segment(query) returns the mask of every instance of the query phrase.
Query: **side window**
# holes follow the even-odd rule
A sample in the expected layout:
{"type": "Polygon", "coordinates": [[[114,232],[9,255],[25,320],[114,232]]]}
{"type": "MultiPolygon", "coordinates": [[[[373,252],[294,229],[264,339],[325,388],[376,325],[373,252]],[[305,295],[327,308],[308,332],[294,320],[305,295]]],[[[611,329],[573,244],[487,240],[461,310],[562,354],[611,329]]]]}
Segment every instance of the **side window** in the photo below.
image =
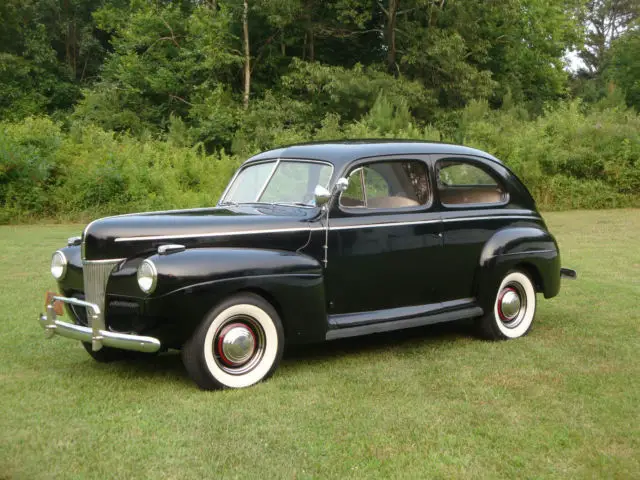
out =
{"type": "Polygon", "coordinates": [[[340,198],[340,206],[348,208],[384,209],[414,207],[430,203],[432,198],[426,165],[422,161],[412,160],[397,160],[385,162],[374,162],[360,166],[352,171],[349,175],[349,186],[340,198]]]}
{"type": "Polygon", "coordinates": [[[495,178],[482,168],[474,164],[456,160],[439,161],[436,168],[438,192],[442,203],[446,205],[475,204],[499,204],[507,200],[507,194],[505,189],[495,178]]]}

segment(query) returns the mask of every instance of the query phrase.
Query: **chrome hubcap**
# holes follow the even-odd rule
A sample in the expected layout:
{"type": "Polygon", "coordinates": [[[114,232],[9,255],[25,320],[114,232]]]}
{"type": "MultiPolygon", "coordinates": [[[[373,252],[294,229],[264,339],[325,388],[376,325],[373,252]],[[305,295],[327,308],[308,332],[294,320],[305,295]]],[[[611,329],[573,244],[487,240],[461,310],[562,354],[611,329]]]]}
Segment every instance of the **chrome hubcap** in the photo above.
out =
{"type": "Polygon", "coordinates": [[[500,295],[498,303],[498,312],[502,321],[505,322],[509,322],[515,319],[521,311],[522,302],[519,293],[513,288],[509,287],[504,289],[500,295]]]}
{"type": "Polygon", "coordinates": [[[220,359],[223,363],[229,366],[238,366],[248,361],[253,355],[256,349],[256,338],[254,332],[247,325],[240,323],[233,323],[225,327],[219,335],[217,348],[220,359]]]}

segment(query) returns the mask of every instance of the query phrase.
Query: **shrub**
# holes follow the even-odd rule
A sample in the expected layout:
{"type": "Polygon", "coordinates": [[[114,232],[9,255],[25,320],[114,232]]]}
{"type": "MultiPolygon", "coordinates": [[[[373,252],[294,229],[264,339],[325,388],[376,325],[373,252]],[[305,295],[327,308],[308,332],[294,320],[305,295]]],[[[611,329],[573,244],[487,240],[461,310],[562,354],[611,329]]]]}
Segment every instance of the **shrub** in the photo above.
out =
{"type": "Polygon", "coordinates": [[[597,208],[640,206],[640,115],[619,105],[588,109],[576,102],[562,104],[531,121],[519,107],[508,105],[502,110],[490,110],[486,102],[471,102],[466,109],[442,116],[434,126],[417,124],[404,98],[379,94],[370,111],[358,120],[345,122],[338,113],[327,113],[314,127],[305,123],[304,118],[311,113],[297,100],[284,101],[268,95],[244,116],[242,126],[235,134],[234,147],[238,153],[230,156],[221,150],[209,155],[203,143],[192,144],[198,137],[178,119],[174,119],[167,139],[143,138],[109,132],[90,124],[75,124],[67,132],[49,118],[29,118],[21,122],[0,124],[0,223],[19,222],[37,218],[79,219],[126,212],[214,205],[234,171],[247,156],[259,150],[303,141],[356,138],[401,138],[461,142],[490,152],[505,162],[526,184],[542,209],[597,208]]]}

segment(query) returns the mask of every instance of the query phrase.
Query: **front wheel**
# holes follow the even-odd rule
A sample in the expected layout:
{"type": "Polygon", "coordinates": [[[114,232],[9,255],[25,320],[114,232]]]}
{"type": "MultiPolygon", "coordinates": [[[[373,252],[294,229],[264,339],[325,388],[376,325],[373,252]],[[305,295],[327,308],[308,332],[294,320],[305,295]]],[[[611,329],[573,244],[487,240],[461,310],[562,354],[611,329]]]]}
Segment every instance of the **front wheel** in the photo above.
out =
{"type": "Polygon", "coordinates": [[[504,277],[497,291],[492,310],[487,312],[479,321],[480,332],[487,339],[509,339],[521,337],[527,334],[531,327],[535,315],[536,305],[536,294],[534,285],[529,276],[520,271],[512,271],[504,277]]]}
{"type": "Polygon", "coordinates": [[[182,349],[183,363],[190,376],[202,389],[209,390],[223,388],[240,388],[253,385],[272,375],[282,357],[284,344],[284,336],[281,322],[275,309],[261,297],[249,293],[233,296],[220,304],[208,314],[182,349]]]}

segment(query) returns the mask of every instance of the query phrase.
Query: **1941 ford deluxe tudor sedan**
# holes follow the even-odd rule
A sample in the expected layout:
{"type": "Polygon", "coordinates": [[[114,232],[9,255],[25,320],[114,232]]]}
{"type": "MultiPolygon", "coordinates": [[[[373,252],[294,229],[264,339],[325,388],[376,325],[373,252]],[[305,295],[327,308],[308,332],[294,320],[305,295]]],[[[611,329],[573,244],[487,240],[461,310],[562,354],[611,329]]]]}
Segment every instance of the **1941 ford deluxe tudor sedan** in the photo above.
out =
{"type": "Polygon", "coordinates": [[[285,344],[309,343],[463,319],[475,318],[480,332],[490,339],[518,338],[528,333],[534,319],[537,292],[548,298],[558,294],[561,276],[575,277],[573,270],[561,269],[558,248],[523,183],[497,159],[484,152],[456,145],[394,141],[354,141],[296,145],[264,152],[246,161],[233,177],[216,207],[131,214],[98,219],[87,226],[82,236],[69,239],[67,246],[53,253],[51,269],[61,293],[48,295],[46,313],[39,318],[49,337],[56,334],[81,341],[94,360],[109,361],[131,355],[132,351],[149,353],[170,348],[180,349],[188,374],[202,389],[247,387],[269,377],[277,367],[285,344]],[[71,322],[60,321],[64,306],[71,322]]]}

